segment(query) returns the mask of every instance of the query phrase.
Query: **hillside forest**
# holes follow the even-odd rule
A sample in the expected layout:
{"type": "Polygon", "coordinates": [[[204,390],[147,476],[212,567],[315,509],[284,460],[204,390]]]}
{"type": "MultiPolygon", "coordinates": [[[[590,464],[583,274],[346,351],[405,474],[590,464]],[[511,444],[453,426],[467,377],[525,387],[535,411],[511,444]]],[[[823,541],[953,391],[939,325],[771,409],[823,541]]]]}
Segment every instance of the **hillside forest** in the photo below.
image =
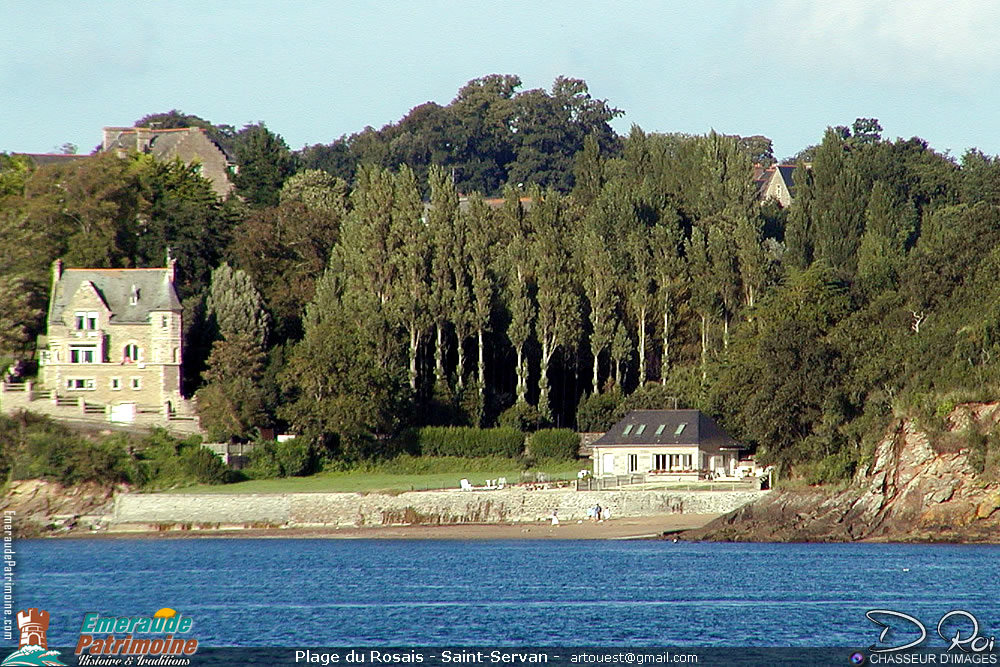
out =
{"type": "Polygon", "coordinates": [[[176,257],[185,324],[185,392],[196,397],[203,426],[213,438],[249,439],[266,425],[302,434],[327,458],[354,461],[392,457],[404,428],[429,425],[514,426],[526,431],[549,425],[599,432],[632,407],[695,407],[713,415],[761,458],[822,482],[842,479],[863,462],[893,416],[906,412],[940,418],[956,401],[997,399],[1000,358],[1000,159],[971,148],[958,159],[916,138],[889,140],[875,118],[817,131],[817,142],[782,162],[794,165],[794,202],[786,208],[759,200],[753,166],[775,163],[768,138],[647,132],[636,126],[620,137],[608,123],[622,112],[590,94],[584,81],[559,77],[549,90],[523,90],[517,76],[493,75],[467,82],[448,106],[426,102],[395,123],[293,151],[263,121],[238,130],[177,111],[148,115],[135,124],[162,128],[200,126],[237,162],[236,195],[220,202],[194,165],[101,153],[71,163],[37,166],[22,156],[0,154],[0,351],[29,360],[43,328],[53,260],[61,257],[68,267],[157,267],[176,257]]]}

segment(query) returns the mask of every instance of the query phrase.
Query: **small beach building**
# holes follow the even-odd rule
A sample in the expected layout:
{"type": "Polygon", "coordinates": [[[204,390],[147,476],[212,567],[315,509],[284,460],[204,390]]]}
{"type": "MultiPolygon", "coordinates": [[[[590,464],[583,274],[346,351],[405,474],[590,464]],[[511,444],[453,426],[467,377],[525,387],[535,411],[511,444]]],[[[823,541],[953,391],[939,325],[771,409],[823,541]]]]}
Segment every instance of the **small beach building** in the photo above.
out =
{"type": "Polygon", "coordinates": [[[737,442],[710,417],[697,410],[634,410],[593,443],[594,475],[598,477],[608,475],[644,474],[650,478],[668,481],[687,481],[717,477],[735,477],[739,459],[739,451],[747,448],[737,442]]]}

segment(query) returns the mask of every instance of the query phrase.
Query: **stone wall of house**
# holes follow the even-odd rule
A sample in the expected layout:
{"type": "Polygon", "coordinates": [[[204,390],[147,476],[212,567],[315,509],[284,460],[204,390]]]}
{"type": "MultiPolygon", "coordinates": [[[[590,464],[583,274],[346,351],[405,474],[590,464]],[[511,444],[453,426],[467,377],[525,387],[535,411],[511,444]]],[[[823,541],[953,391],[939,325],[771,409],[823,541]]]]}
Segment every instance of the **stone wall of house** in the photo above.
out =
{"type": "Polygon", "coordinates": [[[597,504],[609,509],[613,518],[681,513],[692,514],[722,514],[736,509],[768,493],[759,491],[690,491],[640,490],[579,492],[566,489],[529,490],[519,487],[500,490],[462,492],[458,490],[411,492],[396,495],[343,493],[254,494],[122,494],[116,498],[111,523],[112,529],[144,528],[169,524],[190,524],[194,526],[247,527],[267,525],[308,526],[353,526],[407,524],[474,523],[512,523],[545,520],[556,510],[563,521],[585,520],[589,508],[597,504]]]}

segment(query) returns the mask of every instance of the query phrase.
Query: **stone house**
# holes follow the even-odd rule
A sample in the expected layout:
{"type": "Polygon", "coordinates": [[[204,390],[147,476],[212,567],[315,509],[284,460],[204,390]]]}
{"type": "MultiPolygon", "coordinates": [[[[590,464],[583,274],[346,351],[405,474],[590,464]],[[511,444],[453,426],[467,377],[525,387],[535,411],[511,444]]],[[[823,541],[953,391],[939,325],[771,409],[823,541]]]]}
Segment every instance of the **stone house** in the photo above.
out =
{"type": "Polygon", "coordinates": [[[122,156],[130,152],[148,153],[158,160],[168,161],[176,158],[187,164],[197,164],[200,174],[211,182],[213,190],[220,199],[229,196],[234,188],[229,176],[237,168],[224,150],[211,140],[202,128],[193,127],[170,129],[156,129],[140,127],[104,127],[102,151],[115,151],[122,156]]]}
{"type": "Polygon", "coordinates": [[[57,405],[64,398],[76,398],[76,404],[102,406],[107,420],[132,423],[140,412],[158,414],[167,418],[179,412],[190,413],[190,407],[181,395],[182,339],[182,307],[174,287],[176,260],[170,259],[166,268],[146,269],[64,269],[61,259],[53,264],[47,335],[39,339],[39,380],[57,405]]]}
{"type": "Polygon", "coordinates": [[[651,478],[673,481],[695,480],[708,477],[735,477],[740,451],[746,447],[737,442],[710,417],[697,410],[633,410],[592,445],[595,476],[641,474],[651,478]]]}

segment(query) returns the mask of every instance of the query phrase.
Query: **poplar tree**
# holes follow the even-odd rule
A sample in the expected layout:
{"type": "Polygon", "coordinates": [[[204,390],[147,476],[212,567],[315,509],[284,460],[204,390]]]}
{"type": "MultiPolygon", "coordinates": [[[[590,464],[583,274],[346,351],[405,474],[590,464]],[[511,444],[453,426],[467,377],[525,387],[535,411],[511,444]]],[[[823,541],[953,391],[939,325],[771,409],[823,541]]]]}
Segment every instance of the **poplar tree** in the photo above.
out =
{"type": "Polygon", "coordinates": [[[505,190],[505,200],[501,214],[501,228],[507,243],[503,261],[506,275],[504,296],[511,319],[506,332],[516,354],[516,394],[518,403],[527,403],[528,366],[526,355],[526,345],[533,332],[537,310],[532,297],[533,279],[531,256],[532,230],[526,225],[524,212],[517,191],[509,186],[505,190]]]}
{"type": "Polygon", "coordinates": [[[417,358],[421,340],[429,324],[428,309],[430,289],[428,282],[430,247],[427,229],[423,220],[423,206],[413,173],[405,164],[394,179],[393,204],[390,226],[392,255],[391,260],[398,285],[392,304],[393,315],[396,322],[406,330],[408,337],[409,384],[412,391],[416,391],[418,382],[418,371],[417,358]]]}
{"type": "Polygon", "coordinates": [[[367,164],[359,169],[357,182],[350,198],[351,211],[345,221],[340,242],[330,260],[344,272],[343,300],[347,315],[354,318],[361,332],[372,339],[377,362],[389,367],[394,362],[396,345],[392,328],[392,302],[398,286],[395,242],[397,237],[392,233],[394,178],[391,172],[367,164]]]}
{"type": "MultiPolygon", "coordinates": [[[[493,271],[497,246],[496,230],[490,210],[478,194],[474,194],[469,197],[468,211],[463,214],[466,233],[465,253],[467,260],[467,269],[471,283],[472,303],[470,322],[475,329],[477,340],[477,389],[481,398],[485,399],[486,381],[485,344],[485,335],[490,329],[490,320],[496,288],[496,280],[493,271]]],[[[480,400],[480,413],[486,401],[480,400]]]]}
{"type": "Polygon", "coordinates": [[[662,318],[662,344],[660,377],[662,385],[666,383],[672,363],[671,340],[677,316],[677,310],[682,299],[685,285],[684,264],[679,252],[683,242],[683,236],[676,215],[661,214],[660,219],[651,231],[652,262],[655,270],[657,297],[662,318]]]}
{"type": "Polygon", "coordinates": [[[532,193],[533,205],[528,217],[534,233],[531,253],[535,266],[534,272],[537,289],[537,333],[541,348],[538,409],[548,421],[553,419],[550,398],[550,384],[549,373],[552,360],[558,350],[573,345],[580,326],[580,315],[578,298],[573,280],[572,259],[568,248],[567,229],[562,205],[559,195],[553,190],[547,191],[543,197],[536,188],[532,193]]]}
{"type": "Polygon", "coordinates": [[[436,335],[435,344],[435,381],[439,388],[448,385],[444,362],[446,353],[445,342],[445,331],[451,315],[454,302],[454,281],[452,256],[455,251],[454,231],[458,210],[458,197],[447,171],[438,165],[432,165],[429,172],[431,199],[428,214],[428,229],[431,245],[430,310],[436,335]]]}

